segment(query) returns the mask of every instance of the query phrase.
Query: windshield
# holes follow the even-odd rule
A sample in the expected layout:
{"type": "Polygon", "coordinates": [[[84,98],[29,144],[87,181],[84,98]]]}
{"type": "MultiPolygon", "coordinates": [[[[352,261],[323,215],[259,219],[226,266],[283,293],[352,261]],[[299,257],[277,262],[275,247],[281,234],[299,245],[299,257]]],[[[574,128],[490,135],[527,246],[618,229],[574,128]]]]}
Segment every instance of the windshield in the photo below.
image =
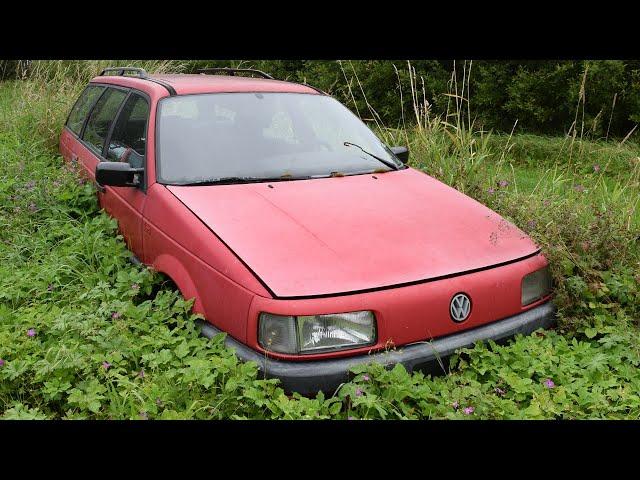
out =
{"type": "Polygon", "coordinates": [[[365,124],[340,103],[329,96],[293,93],[217,93],[167,97],[160,102],[158,117],[158,177],[160,182],[171,184],[187,184],[213,182],[223,180],[293,179],[381,172],[401,168],[402,164],[365,124]]]}

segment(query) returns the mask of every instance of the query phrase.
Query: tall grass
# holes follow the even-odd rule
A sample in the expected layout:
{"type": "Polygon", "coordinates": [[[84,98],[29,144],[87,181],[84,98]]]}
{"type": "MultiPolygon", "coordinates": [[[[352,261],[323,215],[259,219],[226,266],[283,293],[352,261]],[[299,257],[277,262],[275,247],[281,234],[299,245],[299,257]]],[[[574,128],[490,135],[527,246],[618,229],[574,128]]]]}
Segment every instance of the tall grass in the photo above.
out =
{"type": "Polygon", "coordinates": [[[17,107],[23,109],[25,114],[18,117],[24,120],[30,117],[37,119],[34,123],[36,129],[33,133],[39,137],[45,139],[46,145],[52,148],[56,145],[61,126],[75,101],[90,79],[100,74],[103,69],[110,66],[134,66],[143,68],[150,73],[178,73],[184,70],[186,63],[174,61],[154,61],[92,60],[90,61],[34,61],[30,63],[23,76],[23,80],[15,84],[20,90],[21,101],[17,107]]]}
{"type": "MultiPolygon", "coordinates": [[[[430,96],[424,89],[425,81],[416,75],[411,63],[407,62],[410,81],[410,92],[403,92],[399,81],[399,100],[410,95],[413,105],[412,112],[402,112],[402,125],[415,124],[414,128],[393,128],[383,125],[370,102],[364,98],[369,111],[366,117],[376,119],[373,126],[387,144],[405,143],[410,147],[412,165],[486,204],[527,232],[537,241],[551,262],[557,286],[557,301],[563,318],[562,325],[567,327],[584,322],[584,302],[575,288],[577,279],[597,286],[612,272],[640,280],[640,254],[638,246],[640,235],[640,147],[629,141],[611,142],[591,139],[579,112],[583,112],[586,95],[586,71],[578,95],[575,120],[564,137],[546,137],[516,133],[517,121],[509,135],[488,132],[476,127],[469,90],[472,62],[464,62],[460,72],[455,65],[449,84],[449,104],[444,116],[433,114],[426,99],[430,96]],[[404,115],[412,115],[411,122],[404,115]]],[[[352,103],[356,104],[355,95],[367,96],[363,89],[351,89],[352,103]]],[[[358,80],[349,78],[349,68],[342,70],[348,82],[357,85],[358,80]]],[[[634,315],[640,314],[639,306],[632,309],[634,315]]]]}

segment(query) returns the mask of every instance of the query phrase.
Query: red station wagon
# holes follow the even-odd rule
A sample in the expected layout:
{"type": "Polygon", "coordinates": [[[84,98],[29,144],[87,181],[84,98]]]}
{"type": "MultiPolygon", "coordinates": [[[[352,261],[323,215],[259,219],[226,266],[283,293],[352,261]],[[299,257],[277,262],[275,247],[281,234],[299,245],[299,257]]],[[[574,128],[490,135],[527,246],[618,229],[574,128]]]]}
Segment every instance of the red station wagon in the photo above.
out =
{"type": "Polygon", "coordinates": [[[201,331],[209,337],[222,331],[241,359],[255,361],[268,376],[281,378],[286,391],[331,391],[349,378],[348,368],[363,362],[402,363],[409,369],[437,369],[439,360],[479,340],[500,340],[550,325],[555,320],[548,263],[537,245],[523,232],[480,203],[421,172],[407,166],[408,149],[386,146],[365,124],[338,101],[312,86],[276,80],[258,70],[210,69],[191,75],[151,75],[137,68],[111,68],[92,79],[72,109],[60,138],[60,151],[67,161],[80,163],[97,186],[100,205],[115,219],[128,246],[138,260],[171,278],[185,298],[195,298],[193,310],[206,318],[201,331]]]}

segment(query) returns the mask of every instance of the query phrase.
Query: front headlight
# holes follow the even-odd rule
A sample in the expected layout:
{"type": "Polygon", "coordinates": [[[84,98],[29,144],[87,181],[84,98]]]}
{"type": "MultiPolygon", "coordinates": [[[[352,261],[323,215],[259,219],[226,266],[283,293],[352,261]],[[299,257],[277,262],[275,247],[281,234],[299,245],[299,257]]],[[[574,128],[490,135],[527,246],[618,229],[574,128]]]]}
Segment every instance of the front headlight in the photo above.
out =
{"type": "Polygon", "coordinates": [[[374,314],[368,310],[348,313],[304,316],[283,316],[266,313],[261,313],[259,321],[259,343],[265,350],[293,354],[315,353],[355,348],[373,344],[376,340],[376,326],[374,314]]]}
{"type": "Polygon", "coordinates": [[[552,286],[552,280],[548,266],[524,276],[522,281],[521,300],[522,306],[525,306],[534,302],[546,296],[551,292],[552,286]]]}

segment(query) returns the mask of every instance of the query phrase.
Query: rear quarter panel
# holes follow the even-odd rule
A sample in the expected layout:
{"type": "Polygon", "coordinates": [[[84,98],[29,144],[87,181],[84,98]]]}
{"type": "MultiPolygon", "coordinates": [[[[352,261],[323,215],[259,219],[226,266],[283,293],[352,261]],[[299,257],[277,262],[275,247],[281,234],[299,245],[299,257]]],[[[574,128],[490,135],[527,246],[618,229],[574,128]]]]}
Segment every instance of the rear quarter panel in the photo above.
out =
{"type": "Polygon", "coordinates": [[[59,146],[59,150],[65,161],[71,161],[71,157],[73,149],[73,142],[77,141],[73,134],[66,128],[63,128],[62,132],[60,136],[59,146]]]}

